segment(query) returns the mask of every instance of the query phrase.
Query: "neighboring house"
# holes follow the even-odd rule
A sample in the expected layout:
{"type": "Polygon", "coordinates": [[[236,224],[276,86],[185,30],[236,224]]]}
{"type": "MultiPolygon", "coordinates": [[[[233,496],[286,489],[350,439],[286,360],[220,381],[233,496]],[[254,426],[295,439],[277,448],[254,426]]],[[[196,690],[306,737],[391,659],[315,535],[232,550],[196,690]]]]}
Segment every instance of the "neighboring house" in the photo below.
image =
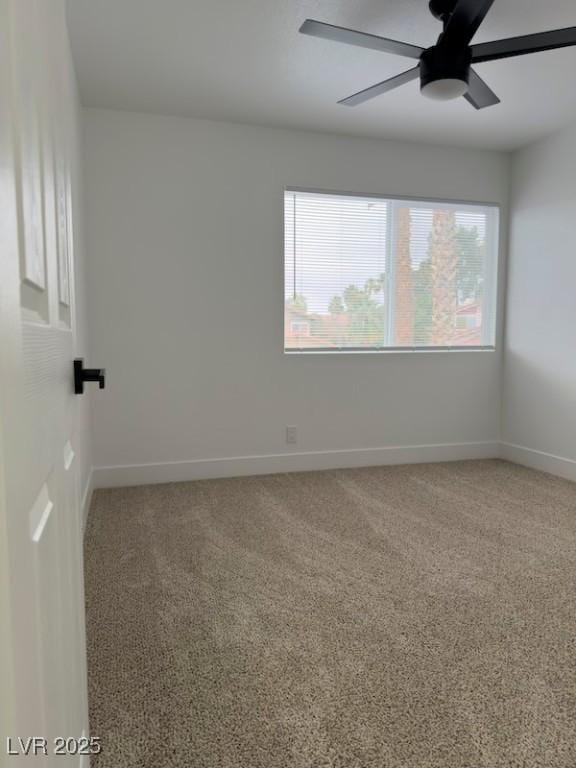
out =
{"type": "Polygon", "coordinates": [[[285,344],[287,348],[294,347],[306,348],[334,346],[327,342],[323,332],[323,316],[307,312],[306,310],[296,307],[287,305],[285,308],[285,344]]]}
{"type": "Polygon", "coordinates": [[[348,313],[336,313],[321,316],[321,333],[324,339],[330,340],[325,342],[325,346],[342,347],[347,345],[349,337],[350,317],[348,313]]]}
{"type": "Polygon", "coordinates": [[[286,339],[292,341],[309,338],[311,334],[311,320],[306,310],[291,306],[286,306],[285,313],[286,339]]]}
{"type": "Polygon", "coordinates": [[[482,306],[480,302],[476,300],[471,300],[458,307],[456,314],[456,330],[454,334],[454,344],[461,345],[478,346],[482,344],[482,306]]]}
{"type": "MultiPolygon", "coordinates": [[[[292,306],[285,306],[286,347],[303,348],[336,348],[349,346],[350,317],[348,313],[336,314],[326,314],[310,313],[303,309],[292,306]]],[[[458,307],[456,311],[456,320],[451,343],[457,346],[480,346],[482,342],[482,308],[481,303],[475,300],[471,300],[458,307]]]]}
{"type": "Polygon", "coordinates": [[[297,307],[285,306],[285,338],[287,347],[314,348],[337,348],[346,345],[348,328],[350,324],[350,320],[348,314],[323,314],[311,313],[297,307]]]}

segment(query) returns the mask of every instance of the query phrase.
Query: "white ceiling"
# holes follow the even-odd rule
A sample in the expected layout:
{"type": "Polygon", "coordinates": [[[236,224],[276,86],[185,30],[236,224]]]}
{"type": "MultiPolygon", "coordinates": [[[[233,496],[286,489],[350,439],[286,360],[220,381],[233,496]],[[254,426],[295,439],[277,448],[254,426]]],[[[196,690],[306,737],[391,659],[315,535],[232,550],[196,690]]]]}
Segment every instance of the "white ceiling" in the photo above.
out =
{"type": "MultiPolygon", "coordinates": [[[[317,130],[360,136],[394,137],[431,142],[508,150],[523,145],[576,119],[576,48],[477,65],[477,70],[502,99],[502,104],[477,113],[464,99],[439,105],[420,96],[417,81],[356,108],[337,106],[337,100],[413,66],[408,59],[299,35],[297,30],[306,17],[427,46],[434,43],[441,27],[428,11],[427,0],[69,0],[69,24],[84,105],[317,130]]],[[[575,0],[497,0],[476,38],[476,42],[576,25],[575,0]]]]}

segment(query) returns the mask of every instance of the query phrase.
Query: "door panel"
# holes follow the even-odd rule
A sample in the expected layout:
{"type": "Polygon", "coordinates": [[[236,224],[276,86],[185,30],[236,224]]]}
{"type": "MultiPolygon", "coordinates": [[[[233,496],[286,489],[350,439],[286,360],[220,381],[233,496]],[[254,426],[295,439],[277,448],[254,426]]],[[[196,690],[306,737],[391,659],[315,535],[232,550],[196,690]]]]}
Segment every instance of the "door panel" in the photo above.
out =
{"type": "Polygon", "coordinates": [[[0,675],[11,673],[14,683],[11,689],[0,691],[0,703],[6,711],[13,741],[39,735],[48,741],[48,756],[10,758],[10,765],[20,760],[38,765],[79,765],[79,755],[55,756],[53,748],[54,737],[77,738],[88,732],[87,709],[80,495],[75,437],[78,417],[77,397],[73,394],[72,363],[76,351],[73,218],[74,210],[71,183],[74,96],[70,89],[64,0],[0,0],[0,170],[0,480],[0,557],[8,566],[0,574],[0,620],[7,629],[0,637],[0,675]]]}

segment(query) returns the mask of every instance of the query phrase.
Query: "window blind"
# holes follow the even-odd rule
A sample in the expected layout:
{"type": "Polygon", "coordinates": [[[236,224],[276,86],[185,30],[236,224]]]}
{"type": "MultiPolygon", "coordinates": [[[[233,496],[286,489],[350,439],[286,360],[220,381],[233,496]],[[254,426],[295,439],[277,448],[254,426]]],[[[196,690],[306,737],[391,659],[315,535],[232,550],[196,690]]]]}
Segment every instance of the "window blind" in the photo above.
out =
{"type": "Polygon", "coordinates": [[[356,350],[489,348],[494,345],[499,211],[496,206],[390,199],[379,197],[287,190],[284,199],[285,247],[285,351],[352,351],[356,350]]]}

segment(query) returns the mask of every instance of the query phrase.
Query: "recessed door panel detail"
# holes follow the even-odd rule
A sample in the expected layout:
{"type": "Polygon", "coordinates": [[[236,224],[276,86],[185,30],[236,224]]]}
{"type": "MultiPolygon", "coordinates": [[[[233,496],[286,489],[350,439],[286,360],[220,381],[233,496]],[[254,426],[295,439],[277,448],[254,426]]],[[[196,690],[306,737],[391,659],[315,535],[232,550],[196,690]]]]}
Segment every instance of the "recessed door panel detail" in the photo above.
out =
{"type": "Polygon", "coordinates": [[[14,108],[15,150],[14,162],[18,213],[18,236],[19,240],[22,312],[24,317],[34,322],[49,323],[49,300],[48,291],[51,282],[49,266],[47,262],[44,199],[43,136],[46,117],[41,96],[41,84],[45,73],[37,56],[29,53],[38,49],[40,30],[34,22],[36,2],[19,3],[12,19],[12,40],[18,43],[12,49],[13,88],[12,92],[14,108]]]}
{"type": "Polygon", "coordinates": [[[75,454],[69,441],[67,441],[64,447],[64,467],[67,472],[70,468],[75,456],[75,454]]]}
{"type": "Polygon", "coordinates": [[[47,485],[44,485],[30,512],[30,532],[32,541],[36,543],[40,542],[54,506],[49,496],[47,485]]]}
{"type": "MultiPolygon", "coordinates": [[[[66,660],[65,656],[69,638],[65,637],[64,602],[66,598],[61,589],[62,577],[61,569],[67,564],[62,561],[63,549],[59,534],[59,519],[64,513],[59,492],[60,482],[56,472],[40,493],[38,507],[44,507],[33,533],[34,550],[32,554],[34,567],[36,631],[39,670],[48,706],[44,709],[44,723],[45,735],[51,742],[61,729],[66,729],[66,660]],[[48,498],[48,487],[52,487],[58,496],[55,504],[48,498]]],[[[38,509],[34,515],[38,518],[38,509]]]]}
{"type": "Polygon", "coordinates": [[[64,163],[56,151],[55,186],[56,215],[57,231],[58,273],[58,283],[59,303],[66,307],[70,307],[69,262],[69,232],[68,187],[69,183],[67,170],[64,163]]]}
{"type": "Polygon", "coordinates": [[[23,106],[25,112],[21,134],[20,155],[21,215],[23,242],[24,280],[43,291],[46,287],[46,276],[42,180],[40,134],[37,117],[31,95],[23,106]]]}

